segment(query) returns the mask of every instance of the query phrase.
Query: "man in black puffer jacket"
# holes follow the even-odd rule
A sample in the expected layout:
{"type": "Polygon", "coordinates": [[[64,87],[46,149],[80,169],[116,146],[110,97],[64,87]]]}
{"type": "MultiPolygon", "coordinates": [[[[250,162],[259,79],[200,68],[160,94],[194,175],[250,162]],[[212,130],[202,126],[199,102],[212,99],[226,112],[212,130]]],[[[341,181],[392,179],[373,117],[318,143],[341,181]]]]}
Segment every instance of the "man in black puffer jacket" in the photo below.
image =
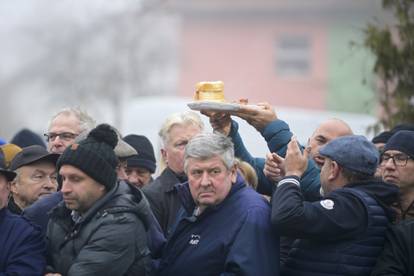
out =
{"type": "Polygon", "coordinates": [[[146,214],[149,210],[148,205],[139,190],[134,189],[125,183],[117,181],[116,168],[118,162],[113,150],[117,142],[117,134],[107,125],[101,125],[90,132],[87,138],[68,147],[62,154],[57,163],[57,167],[62,187],[63,201],[56,207],[52,211],[47,231],[48,245],[48,267],[47,272],[68,275],[147,275],[150,259],[145,230],[145,220],[146,214]]]}

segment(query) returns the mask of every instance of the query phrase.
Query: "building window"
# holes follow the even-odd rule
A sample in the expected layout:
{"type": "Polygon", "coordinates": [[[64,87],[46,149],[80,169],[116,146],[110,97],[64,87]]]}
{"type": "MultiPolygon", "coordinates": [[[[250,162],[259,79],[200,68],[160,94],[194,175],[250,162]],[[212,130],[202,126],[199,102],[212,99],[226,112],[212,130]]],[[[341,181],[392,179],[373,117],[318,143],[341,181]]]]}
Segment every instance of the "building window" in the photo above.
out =
{"type": "Polygon", "coordinates": [[[309,75],[311,71],[311,42],[309,36],[305,35],[281,35],[276,42],[276,71],[279,76],[284,77],[304,77],[309,75]]]}

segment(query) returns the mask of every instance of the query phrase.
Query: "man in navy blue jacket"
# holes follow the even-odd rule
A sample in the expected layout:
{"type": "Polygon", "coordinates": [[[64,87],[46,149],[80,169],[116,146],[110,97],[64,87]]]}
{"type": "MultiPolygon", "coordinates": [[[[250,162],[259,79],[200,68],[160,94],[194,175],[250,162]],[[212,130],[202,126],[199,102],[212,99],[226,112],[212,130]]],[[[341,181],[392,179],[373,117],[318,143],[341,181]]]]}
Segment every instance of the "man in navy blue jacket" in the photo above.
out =
{"type": "Polygon", "coordinates": [[[4,157],[0,152],[0,276],[7,275],[32,275],[34,276],[43,275],[46,263],[45,256],[46,246],[43,238],[39,231],[27,221],[21,217],[13,214],[8,210],[7,205],[8,198],[10,191],[10,182],[17,176],[14,172],[6,170],[4,164],[4,157]]]}
{"type": "Polygon", "coordinates": [[[279,250],[277,234],[270,224],[270,207],[263,197],[258,194],[252,189],[246,186],[244,179],[238,173],[235,165],[233,145],[229,138],[221,135],[203,133],[192,138],[185,149],[185,171],[188,176],[188,182],[176,186],[183,208],[179,211],[176,223],[164,249],[159,269],[159,275],[178,275],[182,276],[191,275],[279,275],[279,250]]]}
{"type": "Polygon", "coordinates": [[[398,201],[398,190],[396,186],[376,181],[374,177],[380,156],[374,145],[363,136],[351,135],[337,138],[330,142],[320,150],[320,154],[325,157],[320,176],[322,189],[325,196],[321,201],[313,202],[305,202],[299,188],[300,179],[307,166],[308,150],[302,155],[295,138],[289,143],[285,162],[287,176],[278,183],[272,199],[272,222],[279,230],[282,235],[298,238],[294,243],[282,270],[282,275],[369,275],[384,244],[385,232],[389,223],[396,215],[390,206],[398,201]]]}

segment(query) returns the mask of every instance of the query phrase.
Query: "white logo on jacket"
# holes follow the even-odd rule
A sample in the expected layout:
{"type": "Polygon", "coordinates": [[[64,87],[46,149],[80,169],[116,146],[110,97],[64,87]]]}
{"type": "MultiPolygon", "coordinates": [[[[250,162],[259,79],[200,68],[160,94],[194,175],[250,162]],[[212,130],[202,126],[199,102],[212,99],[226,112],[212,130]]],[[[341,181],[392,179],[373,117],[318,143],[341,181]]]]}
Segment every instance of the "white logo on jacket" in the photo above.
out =
{"type": "Polygon", "coordinates": [[[322,206],[324,208],[328,210],[332,210],[334,207],[334,201],[330,200],[331,199],[328,199],[320,201],[320,203],[322,206]]]}
{"type": "Polygon", "coordinates": [[[193,234],[192,233],[191,238],[189,242],[190,245],[197,245],[199,243],[200,239],[200,235],[193,234]]]}

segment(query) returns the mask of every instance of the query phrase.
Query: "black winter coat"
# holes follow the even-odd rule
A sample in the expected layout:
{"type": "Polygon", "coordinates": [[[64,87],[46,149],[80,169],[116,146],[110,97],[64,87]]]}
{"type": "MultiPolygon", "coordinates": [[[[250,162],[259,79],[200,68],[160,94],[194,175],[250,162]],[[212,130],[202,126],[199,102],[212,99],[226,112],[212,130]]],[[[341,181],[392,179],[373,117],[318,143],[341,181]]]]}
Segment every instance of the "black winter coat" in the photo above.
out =
{"type": "Polygon", "coordinates": [[[376,276],[385,275],[389,276],[400,275],[414,275],[414,220],[407,220],[389,229],[386,237],[386,241],[383,252],[378,259],[375,267],[371,275],[376,276]]]}
{"type": "Polygon", "coordinates": [[[53,209],[51,215],[47,230],[48,248],[48,271],[60,273],[64,275],[147,275],[150,260],[145,228],[145,215],[149,207],[140,193],[135,191],[125,182],[120,182],[103,197],[96,202],[77,223],[73,221],[70,210],[66,208],[63,201],[53,209]]]}
{"type": "Polygon", "coordinates": [[[168,237],[172,227],[175,223],[177,216],[177,214],[182,205],[180,201],[176,190],[174,186],[181,182],[185,182],[185,179],[179,179],[173,171],[167,167],[153,182],[143,187],[142,191],[148,200],[151,208],[156,218],[157,219],[165,237],[169,238],[168,237]]]}

